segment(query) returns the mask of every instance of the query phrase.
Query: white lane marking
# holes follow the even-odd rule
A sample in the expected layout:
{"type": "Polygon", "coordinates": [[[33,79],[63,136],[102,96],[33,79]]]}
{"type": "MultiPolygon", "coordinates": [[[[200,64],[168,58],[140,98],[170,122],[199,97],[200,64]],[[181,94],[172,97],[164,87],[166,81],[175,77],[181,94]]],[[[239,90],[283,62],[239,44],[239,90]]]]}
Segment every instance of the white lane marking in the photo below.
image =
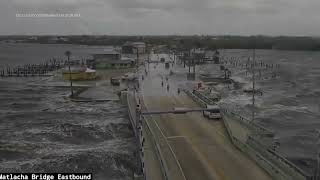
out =
{"type": "MultiPolygon", "coordinates": [[[[173,156],[175,160],[182,175],[184,180],[188,180],[187,179],[185,175],[179,160],[178,159],[167,139],[163,132],[159,126],[157,122],[153,117],[153,115],[149,115],[151,116],[151,118],[160,132],[162,136],[163,137],[164,137],[166,143],[169,148],[169,149],[173,156]]],[[[140,94],[142,95],[143,99],[145,99],[144,93],[140,94]]]]}
{"type": "MultiPolygon", "coordinates": [[[[173,150],[173,149],[169,143],[165,137],[165,140],[165,141],[171,152],[179,168],[180,172],[181,172],[184,179],[184,180],[188,180],[187,179],[181,166],[180,162],[177,157],[173,150]]],[[[161,129],[158,124],[156,120],[154,118],[153,121],[157,127],[158,129],[161,133],[164,138],[165,136],[166,137],[161,129]]]]}
{"type": "MultiPolygon", "coordinates": [[[[171,93],[172,98],[169,99],[171,99],[171,103],[172,102],[175,104],[181,104],[186,107],[188,106],[183,101],[183,100],[176,97],[175,94],[171,93]]],[[[217,134],[223,137],[224,138],[228,138],[220,131],[219,131],[217,127],[213,126],[211,126],[217,134]]],[[[189,116],[191,119],[195,119],[194,118],[192,114],[188,114],[185,116],[189,116]]],[[[187,97],[185,98],[190,98],[188,97],[187,97]]]]}

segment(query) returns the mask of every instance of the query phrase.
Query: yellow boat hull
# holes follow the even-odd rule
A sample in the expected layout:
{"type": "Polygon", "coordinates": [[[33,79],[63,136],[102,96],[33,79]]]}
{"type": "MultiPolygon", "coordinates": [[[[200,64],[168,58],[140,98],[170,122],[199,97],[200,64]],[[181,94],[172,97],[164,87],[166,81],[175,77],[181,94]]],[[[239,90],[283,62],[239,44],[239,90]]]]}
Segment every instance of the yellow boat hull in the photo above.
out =
{"type": "Polygon", "coordinates": [[[67,72],[66,72],[64,73],[63,74],[63,79],[68,80],[70,80],[70,76],[71,73],[71,80],[80,81],[91,80],[96,79],[96,72],[71,72],[70,74],[67,72]]]}

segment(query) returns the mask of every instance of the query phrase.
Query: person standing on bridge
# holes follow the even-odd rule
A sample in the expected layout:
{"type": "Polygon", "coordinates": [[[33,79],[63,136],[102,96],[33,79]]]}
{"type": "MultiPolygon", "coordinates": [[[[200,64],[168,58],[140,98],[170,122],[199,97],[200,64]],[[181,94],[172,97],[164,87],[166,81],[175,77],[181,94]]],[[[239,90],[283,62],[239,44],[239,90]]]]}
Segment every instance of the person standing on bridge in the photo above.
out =
{"type": "Polygon", "coordinates": [[[169,91],[169,84],[167,84],[167,91],[169,91]]]}

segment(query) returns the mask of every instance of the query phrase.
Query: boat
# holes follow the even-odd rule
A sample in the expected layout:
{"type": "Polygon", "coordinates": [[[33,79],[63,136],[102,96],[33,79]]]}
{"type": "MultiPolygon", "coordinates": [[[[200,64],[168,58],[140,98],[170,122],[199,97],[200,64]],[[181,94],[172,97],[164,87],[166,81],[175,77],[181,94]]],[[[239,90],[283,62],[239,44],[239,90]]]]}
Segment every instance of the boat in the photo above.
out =
{"type": "Polygon", "coordinates": [[[70,67],[70,69],[69,71],[69,67],[64,68],[62,72],[63,76],[63,79],[68,80],[82,81],[87,80],[92,80],[96,79],[96,70],[91,69],[86,67],[87,66],[79,65],[75,65],[70,67]]]}

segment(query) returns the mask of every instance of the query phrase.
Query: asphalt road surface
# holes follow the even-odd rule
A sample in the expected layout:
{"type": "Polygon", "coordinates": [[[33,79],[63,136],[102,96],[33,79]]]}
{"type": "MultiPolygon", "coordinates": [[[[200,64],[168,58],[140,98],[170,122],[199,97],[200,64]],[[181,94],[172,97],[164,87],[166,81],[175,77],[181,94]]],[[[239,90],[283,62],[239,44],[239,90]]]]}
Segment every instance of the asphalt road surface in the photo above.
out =
{"type": "MultiPolygon", "coordinates": [[[[222,121],[215,121],[204,118],[201,112],[191,112],[193,113],[181,114],[148,115],[147,120],[151,128],[157,136],[161,149],[163,149],[165,162],[170,170],[169,175],[172,179],[203,180],[211,179],[220,180],[268,180],[272,178],[252,160],[233,146],[225,129],[222,121]]],[[[158,65],[154,64],[150,64],[149,68],[146,66],[149,75],[145,75],[144,70],[141,71],[141,76],[143,73],[144,80],[141,79],[141,92],[144,103],[147,109],[167,110],[176,107],[185,107],[189,108],[200,107],[182,92],[178,95],[177,88],[186,82],[186,77],[182,75],[169,75],[170,70],[164,68],[164,64],[159,63],[158,65]],[[163,80],[164,86],[160,85],[163,80]],[[169,90],[166,89],[169,83],[169,90]],[[168,76],[168,82],[166,79],[168,76]]],[[[178,65],[174,65],[173,71],[179,69],[178,65]]]]}

